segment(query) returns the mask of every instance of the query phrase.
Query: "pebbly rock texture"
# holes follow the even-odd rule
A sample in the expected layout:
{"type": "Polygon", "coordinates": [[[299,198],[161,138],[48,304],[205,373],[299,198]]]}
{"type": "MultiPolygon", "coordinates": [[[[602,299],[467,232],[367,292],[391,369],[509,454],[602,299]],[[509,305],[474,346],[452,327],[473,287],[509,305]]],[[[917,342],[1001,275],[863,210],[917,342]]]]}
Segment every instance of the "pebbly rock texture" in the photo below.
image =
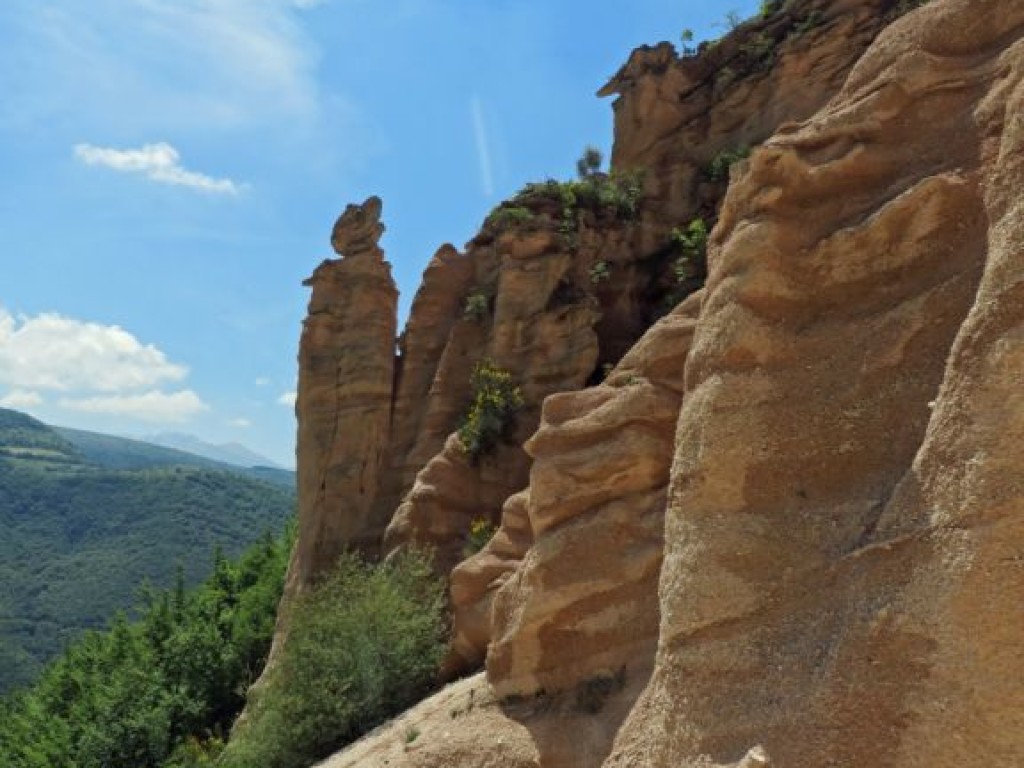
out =
{"type": "Polygon", "coordinates": [[[381,199],[372,196],[360,206],[350,205],[335,224],[330,241],[341,259],[324,261],[306,282],[313,289],[300,343],[297,401],[298,437],[297,441],[299,530],[288,578],[290,594],[307,587],[347,547],[359,543],[369,526],[371,508],[377,492],[390,428],[398,292],[377,243],[385,227],[380,223],[381,199]]]}
{"type": "Polygon", "coordinates": [[[780,766],[966,767],[1024,764],[1024,729],[1023,572],[1015,555],[1024,545],[1024,399],[1024,213],[1023,209],[1024,2],[935,0],[888,29],[860,62],[832,104],[805,124],[782,131],[754,156],[728,196],[713,243],[712,268],[686,372],[666,526],[659,649],[653,679],[622,730],[607,766],[680,766],[733,763],[756,743],[780,766]]]}

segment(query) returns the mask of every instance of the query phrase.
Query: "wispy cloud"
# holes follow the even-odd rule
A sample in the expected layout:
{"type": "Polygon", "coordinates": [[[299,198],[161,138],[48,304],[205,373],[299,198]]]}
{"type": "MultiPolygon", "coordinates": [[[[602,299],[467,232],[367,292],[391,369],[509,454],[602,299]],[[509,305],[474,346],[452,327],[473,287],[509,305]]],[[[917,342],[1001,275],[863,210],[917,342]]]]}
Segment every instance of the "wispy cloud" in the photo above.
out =
{"type": "Polygon", "coordinates": [[[16,317],[0,306],[0,383],[17,389],[66,391],[81,389],[111,392],[150,386],[167,381],[181,381],[187,374],[187,367],[169,361],[164,353],[152,344],[143,344],[130,333],[117,326],[85,322],[55,313],[16,317]]]}
{"type": "Polygon", "coordinates": [[[90,130],[108,127],[137,134],[156,129],[173,133],[191,129],[212,131],[272,123],[290,130],[318,119],[323,98],[316,75],[319,53],[299,18],[317,3],[311,0],[92,0],[87,3],[18,3],[8,12],[20,33],[0,49],[0,90],[6,97],[0,121],[32,126],[64,118],[90,130]]]}
{"type": "Polygon", "coordinates": [[[124,173],[140,174],[156,182],[193,188],[207,192],[233,195],[239,193],[239,185],[230,179],[213,177],[184,168],[180,163],[180,154],[171,144],[161,143],[147,144],[138,149],[117,149],[100,147],[84,143],[75,145],[74,154],[81,162],[91,166],[101,166],[124,173]]]}
{"type": "Polygon", "coordinates": [[[233,419],[228,422],[229,426],[237,428],[247,428],[252,426],[252,422],[248,419],[242,417],[233,419]]]}
{"type": "Polygon", "coordinates": [[[481,100],[477,95],[471,99],[471,112],[480,173],[481,189],[485,197],[492,197],[494,193],[494,184],[490,146],[481,100]]]}
{"type": "Polygon", "coordinates": [[[172,422],[181,422],[209,408],[193,390],[185,390],[169,393],[154,390],[139,394],[118,395],[81,398],[63,398],[57,403],[60,407],[69,410],[88,413],[130,417],[137,420],[161,423],[172,422]]]}
{"type": "Polygon", "coordinates": [[[291,407],[295,405],[297,394],[295,391],[288,391],[280,395],[277,400],[279,404],[291,407]]]}
{"type": "Polygon", "coordinates": [[[17,409],[22,408],[30,408],[38,406],[43,403],[43,398],[39,393],[31,390],[16,389],[0,397],[0,407],[17,409]]]}

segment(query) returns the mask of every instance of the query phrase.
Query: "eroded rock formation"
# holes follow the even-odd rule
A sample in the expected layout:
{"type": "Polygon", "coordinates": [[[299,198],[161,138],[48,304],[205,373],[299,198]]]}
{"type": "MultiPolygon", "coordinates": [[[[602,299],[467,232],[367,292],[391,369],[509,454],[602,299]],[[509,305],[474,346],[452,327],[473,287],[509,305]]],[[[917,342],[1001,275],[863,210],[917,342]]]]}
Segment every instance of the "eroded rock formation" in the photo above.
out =
{"type": "Polygon", "coordinates": [[[371,508],[376,496],[390,428],[398,292],[377,242],[383,232],[380,198],[372,197],[360,206],[350,204],[334,226],[330,242],[341,259],[323,261],[306,282],[313,289],[300,343],[296,411],[298,419],[297,470],[299,530],[288,578],[290,592],[306,587],[325,568],[333,564],[341,551],[359,541],[369,526],[371,508]]]}
{"type": "Polygon", "coordinates": [[[635,220],[582,219],[568,244],[551,200],[521,196],[529,221],[505,231],[488,226],[463,255],[447,249],[431,264],[418,317],[406,334],[391,435],[386,500],[363,521],[378,531],[398,500],[385,548],[426,541],[437,547],[445,567],[458,563],[468,522],[481,515],[501,524],[493,540],[451,572],[454,636],[448,672],[470,669],[486,659],[487,673],[458,682],[329,761],[328,766],[782,767],[963,768],[1024,764],[1024,393],[1024,1],[934,0],[914,12],[906,0],[806,0],[746,25],[701,55],[679,58],[665,45],[638,51],[607,87],[617,100],[615,163],[621,168],[648,168],[635,220]],[[470,462],[452,432],[469,399],[468,370],[484,355],[516,374],[527,395],[516,439],[487,462],[470,462]],[[653,325],[652,299],[666,295],[670,231],[696,216],[714,219],[706,286],[653,325]],[[727,185],[702,171],[722,148],[762,144],[732,169],[727,185]],[[471,294],[489,301],[477,317],[463,312],[471,294]],[[611,271],[611,284],[587,279],[598,263],[611,271]],[[616,365],[601,383],[592,374],[605,362],[616,365]],[[401,413],[418,400],[428,404],[421,414],[401,413]]]}

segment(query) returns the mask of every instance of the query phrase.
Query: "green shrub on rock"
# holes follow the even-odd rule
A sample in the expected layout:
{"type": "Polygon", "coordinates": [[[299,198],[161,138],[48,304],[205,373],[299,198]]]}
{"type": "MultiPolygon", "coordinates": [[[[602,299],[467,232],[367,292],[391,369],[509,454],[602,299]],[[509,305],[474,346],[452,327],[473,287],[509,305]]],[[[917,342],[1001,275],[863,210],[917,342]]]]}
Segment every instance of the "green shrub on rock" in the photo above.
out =
{"type": "Polygon", "coordinates": [[[344,554],[330,574],[311,592],[297,598],[291,607],[290,631],[277,664],[268,672],[266,684],[250,701],[248,719],[233,737],[217,765],[226,768],[303,768],[325,757],[419,700],[432,686],[444,650],[443,585],[434,575],[427,555],[412,552],[380,565],[367,564],[353,554],[344,554]]]}

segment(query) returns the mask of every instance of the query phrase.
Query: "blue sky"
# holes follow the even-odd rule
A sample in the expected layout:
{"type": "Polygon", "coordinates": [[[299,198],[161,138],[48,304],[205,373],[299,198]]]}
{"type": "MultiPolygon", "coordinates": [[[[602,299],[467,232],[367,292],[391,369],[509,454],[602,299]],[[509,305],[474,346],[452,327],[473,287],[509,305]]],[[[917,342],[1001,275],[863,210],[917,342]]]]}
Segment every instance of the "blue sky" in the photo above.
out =
{"type": "Polygon", "coordinates": [[[385,248],[401,292],[403,319],[427,261],[440,244],[467,242],[491,207],[530,180],[569,176],[584,145],[610,146],[612,104],[593,95],[637,45],[673,39],[687,26],[701,39],[719,36],[726,12],[752,15],[756,1],[690,2],[683,0],[102,0],[2,0],[0,15],[0,404],[27,411],[51,423],[128,435],[184,430],[213,442],[239,441],[280,463],[293,464],[294,421],[288,395],[295,390],[297,344],[307,296],[301,282],[330,251],[329,228],[344,205],[376,193],[384,199],[385,248]]]}

